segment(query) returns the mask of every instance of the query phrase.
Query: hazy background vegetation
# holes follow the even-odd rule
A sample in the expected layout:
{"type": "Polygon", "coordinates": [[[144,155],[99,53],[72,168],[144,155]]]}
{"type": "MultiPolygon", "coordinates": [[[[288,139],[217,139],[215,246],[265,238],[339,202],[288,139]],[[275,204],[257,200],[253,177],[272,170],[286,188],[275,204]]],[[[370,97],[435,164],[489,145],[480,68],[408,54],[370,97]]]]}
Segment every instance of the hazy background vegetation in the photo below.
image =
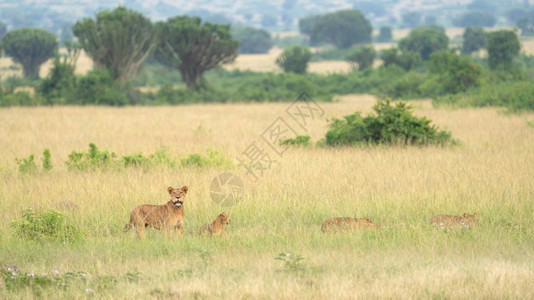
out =
{"type": "Polygon", "coordinates": [[[96,298],[202,299],[206,298],[261,299],[336,298],[528,299],[534,297],[534,167],[534,3],[527,1],[467,0],[450,1],[147,1],[0,1],[0,297],[9,299],[96,298]],[[168,238],[160,231],[148,229],[146,241],[121,232],[132,208],[145,203],[162,204],[168,201],[166,187],[188,185],[184,236],[168,238]],[[235,173],[245,182],[242,197],[235,205],[221,206],[210,198],[211,182],[219,173],[235,173]],[[383,229],[327,235],[320,232],[321,222],[330,217],[368,217],[383,229]],[[458,215],[478,212],[477,225],[467,229],[435,228],[428,223],[437,214],[458,215]],[[222,238],[197,237],[197,229],[225,210],[233,221],[222,238]],[[317,113],[303,126],[288,115],[295,99],[305,90],[317,113]],[[295,135],[276,137],[271,146],[289,147],[281,156],[264,144],[269,127],[286,118],[295,135]],[[251,145],[264,146],[262,160],[245,163],[241,160],[251,145]],[[251,177],[250,170],[262,173],[258,181],[251,177]]]}

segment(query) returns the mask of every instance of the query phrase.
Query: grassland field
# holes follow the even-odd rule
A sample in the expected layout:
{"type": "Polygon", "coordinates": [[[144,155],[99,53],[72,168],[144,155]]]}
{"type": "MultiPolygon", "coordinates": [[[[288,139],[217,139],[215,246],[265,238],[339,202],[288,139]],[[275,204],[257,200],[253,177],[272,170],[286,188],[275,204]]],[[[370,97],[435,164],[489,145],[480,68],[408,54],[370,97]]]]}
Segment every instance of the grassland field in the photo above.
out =
{"type": "MultiPolygon", "coordinates": [[[[64,165],[70,152],[86,150],[90,142],[121,155],[141,152],[149,155],[164,145],[175,159],[215,148],[231,159],[237,157],[269,127],[276,118],[283,116],[288,103],[138,107],[14,107],[0,109],[0,265],[15,265],[24,273],[63,276],[69,272],[83,272],[87,279],[68,286],[32,287],[9,289],[0,280],[0,299],[140,299],[326,299],[397,298],[468,299],[534,299],[534,162],[534,114],[507,115],[495,108],[450,110],[434,108],[427,99],[412,102],[417,116],[426,116],[441,128],[451,131],[462,143],[455,147],[434,147],[290,148],[255,182],[245,181],[243,199],[233,206],[222,207],[210,199],[210,182],[221,172],[232,172],[245,178],[245,170],[238,165],[222,168],[177,167],[125,168],[117,170],[71,171],[64,165]],[[133,232],[122,233],[132,207],[145,203],[162,204],[169,200],[166,188],[170,185],[175,187],[186,185],[190,188],[185,204],[186,218],[183,236],[167,238],[163,232],[149,229],[145,240],[137,240],[133,232]],[[19,219],[26,208],[41,210],[52,208],[62,213],[84,232],[84,239],[73,243],[40,242],[23,239],[16,235],[11,222],[19,219]],[[384,227],[380,230],[332,234],[321,233],[320,226],[325,219],[336,216],[365,217],[384,227]],[[440,230],[429,225],[430,218],[437,214],[459,214],[479,212],[479,223],[470,230],[440,230]],[[21,175],[14,160],[35,154],[37,165],[44,148],[50,149],[54,169],[21,175]],[[202,224],[210,222],[224,210],[233,220],[222,238],[197,237],[196,233],[202,224]],[[285,259],[300,256],[304,259],[291,265],[275,259],[281,253],[291,253],[285,259]]],[[[314,142],[325,136],[328,119],[360,111],[369,113],[375,100],[372,96],[350,94],[332,103],[320,103],[324,116],[310,122],[306,128],[314,142]]]]}

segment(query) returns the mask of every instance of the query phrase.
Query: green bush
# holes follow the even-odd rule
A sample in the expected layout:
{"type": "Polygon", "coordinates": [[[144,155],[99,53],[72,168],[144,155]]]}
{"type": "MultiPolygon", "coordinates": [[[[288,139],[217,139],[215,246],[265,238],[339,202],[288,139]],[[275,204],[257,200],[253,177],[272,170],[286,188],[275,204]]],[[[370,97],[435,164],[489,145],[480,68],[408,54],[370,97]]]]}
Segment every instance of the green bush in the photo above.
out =
{"type": "Polygon", "coordinates": [[[148,156],[145,156],[141,153],[134,154],[123,156],[121,157],[121,161],[124,167],[141,167],[162,166],[166,166],[172,168],[174,168],[176,164],[175,160],[169,155],[166,147],[162,147],[154,153],[148,156]]]}
{"type": "Polygon", "coordinates": [[[207,155],[205,156],[196,153],[192,154],[181,160],[181,166],[185,168],[190,167],[206,167],[225,168],[230,167],[234,164],[230,159],[225,156],[218,150],[207,148],[207,155]]]}
{"type": "Polygon", "coordinates": [[[22,219],[13,221],[11,222],[11,226],[19,237],[28,240],[45,241],[72,242],[81,239],[81,232],[76,225],[68,220],[60,213],[54,210],[36,211],[30,208],[31,209],[24,210],[22,219]]]}
{"type": "Polygon", "coordinates": [[[391,99],[387,98],[383,100],[379,99],[373,109],[376,115],[369,115],[363,118],[359,112],[345,116],[343,120],[339,119],[333,119],[329,125],[329,129],[326,135],[325,144],[332,146],[369,145],[383,144],[394,145],[421,145],[436,144],[440,145],[453,144],[456,142],[452,137],[450,132],[440,131],[436,126],[429,124],[432,122],[424,117],[420,118],[416,117],[412,114],[412,107],[403,102],[398,102],[392,106],[391,99]]]}
{"type": "Polygon", "coordinates": [[[467,91],[470,88],[476,86],[480,83],[481,75],[481,67],[473,62],[469,56],[459,56],[446,50],[443,50],[432,53],[428,65],[429,73],[427,76],[427,84],[422,87],[425,95],[431,96],[449,94],[454,94],[467,91]]]}
{"type": "Polygon", "coordinates": [[[389,48],[391,49],[386,49],[380,52],[380,57],[383,61],[383,65],[386,67],[392,65],[396,65],[402,68],[407,71],[411,70],[418,66],[421,62],[421,56],[419,53],[412,51],[404,51],[400,52],[397,48],[389,48]]]}
{"type": "Polygon", "coordinates": [[[93,170],[99,168],[105,168],[113,166],[116,162],[117,155],[113,152],[105,151],[100,151],[94,143],[90,143],[88,152],[76,152],[74,151],[69,154],[69,158],[66,162],[67,167],[72,170],[78,170],[82,171],[93,170]]]}
{"type": "Polygon", "coordinates": [[[43,152],[42,165],[43,169],[47,171],[51,170],[53,167],[51,160],[51,155],[49,149],[45,149],[43,152]]]}
{"type": "Polygon", "coordinates": [[[360,46],[353,50],[346,58],[347,61],[352,64],[352,68],[355,69],[362,70],[373,67],[374,60],[376,56],[376,52],[373,46],[360,46]]]}
{"type": "Polygon", "coordinates": [[[78,78],[74,97],[68,101],[69,104],[85,104],[121,106],[129,103],[125,93],[117,88],[114,84],[113,77],[108,71],[96,68],[85,75],[78,78]]]}
{"type": "Polygon", "coordinates": [[[311,140],[311,137],[306,135],[307,136],[298,136],[294,138],[289,138],[281,140],[280,140],[279,144],[282,145],[299,146],[306,147],[311,145],[310,138],[311,140]]]}
{"type": "Polygon", "coordinates": [[[471,90],[464,94],[450,95],[445,95],[441,97],[437,97],[433,99],[433,105],[438,106],[468,107],[471,106],[477,107],[494,106],[499,106],[506,107],[509,112],[534,111],[534,84],[529,81],[491,81],[479,87],[471,90]]]}
{"type": "Polygon", "coordinates": [[[30,157],[19,159],[15,159],[17,164],[19,168],[19,172],[26,174],[34,173],[37,172],[37,168],[36,164],[34,160],[34,156],[33,154],[29,156],[30,157]]]}
{"type": "Polygon", "coordinates": [[[292,72],[297,74],[301,74],[306,73],[307,67],[312,55],[310,50],[306,47],[296,46],[292,46],[287,48],[278,56],[276,60],[276,64],[285,72],[292,72]]]}

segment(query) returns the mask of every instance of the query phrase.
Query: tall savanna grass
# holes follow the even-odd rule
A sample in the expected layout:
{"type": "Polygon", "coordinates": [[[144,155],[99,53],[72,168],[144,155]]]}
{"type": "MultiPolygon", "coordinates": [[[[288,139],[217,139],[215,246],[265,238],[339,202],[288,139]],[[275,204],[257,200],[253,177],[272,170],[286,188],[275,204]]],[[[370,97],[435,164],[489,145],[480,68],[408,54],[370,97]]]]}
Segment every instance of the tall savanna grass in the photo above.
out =
{"type": "MultiPolygon", "coordinates": [[[[45,285],[19,280],[19,286],[0,278],[0,297],[17,298],[204,298],[261,299],[330,298],[346,299],[363,298],[533,298],[534,272],[534,130],[528,123],[534,121],[534,114],[507,115],[494,108],[448,110],[432,108],[429,101],[416,101],[415,115],[426,116],[461,142],[458,146],[329,148],[325,147],[291,147],[281,157],[271,153],[274,162],[256,182],[246,180],[246,172],[235,160],[235,165],[97,169],[85,171],[70,170],[65,164],[71,151],[85,151],[89,142],[122,156],[134,153],[150,154],[164,147],[178,160],[214,147],[228,157],[237,158],[253,141],[262,146],[260,135],[279,117],[285,117],[286,104],[195,105],[172,107],[65,107],[7,108],[0,111],[0,265],[16,265],[24,276],[35,274],[61,279],[45,285]],[[166,237],[164,232],[148,229],[146,240],[137,240],[132,232],[122,233],[132,208],[141,204],[162,204],[168,201],[167,186],[189,186],[189,192],[185,203],[186,223],[182,237],[166,237]],[[84,234],[79,240],[71,242],[37,241],[21,238],[11,225],[28,208],[35,210],[53,209],[61,213],[84,234]],[[209,198],[212,178],[224,171],[240,175],[245,185],[243,199],[233,206],[221,207],[209,198]],[[324,234],[319,230],[323,220],[334,216],[367,217],[384,228],[376,231],[324,234]],[[441,230],[428,224],[435,214],[459,214],[478,212],[481,217],[477,226],[469,230],[441,230]],[[233,219],[222,238],[198,237],[197,232],[202,224],[210,222],[223,210],[233,219]],[[34,154],[38,165],[44,149],[50,150],[53,169],[26,174],[19,172],[16,160],[34,154]],[[59,285],[71,276],[69,272],[77,275],[64,286],[59,285]],[[290,253],[278,261],[280,253],[290,253]]],[[[329,119],[360,111],[370,113],[375,98],[367,96],[347,96],[334,103],[320,103],[326,115],[308,123],[306,134],[316,141],[324,137],[329,119]]]]}

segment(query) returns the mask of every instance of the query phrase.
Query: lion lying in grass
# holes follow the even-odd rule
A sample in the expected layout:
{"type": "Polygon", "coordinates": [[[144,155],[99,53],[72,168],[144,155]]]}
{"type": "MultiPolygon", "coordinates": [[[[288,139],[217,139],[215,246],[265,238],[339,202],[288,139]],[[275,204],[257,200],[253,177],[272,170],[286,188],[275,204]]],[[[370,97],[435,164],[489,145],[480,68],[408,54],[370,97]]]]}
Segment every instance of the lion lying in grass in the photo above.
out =
{"type": "Polygon", "coordinates": [[[130,215],[130,222],[125,226],[123,231],[126,232],[133,227],[135,227],[138,237],[143,239],[144,235],[145,227],[150,226],[158,230],[165,229],[169,237],[171,232],[175,227],[180,235],[181,234],[185,217],[183,204],[188,190],[188,186],[184,186],[178,190],[171,187],[166,188],[171,197],[168,203],[161,205],[148,205],[150,204],[141,205],[133,209],[130,215]]]}
{"type": "Polygon", "coordinates": [[[465,213],[461,216],[441,215],[437,215],[432,218],[430,223],[434,225],[438,225],[442,228],[449,227],[447,228],[457,227],[469,229],[477,222],[478,213],[470,214],[465,213]]]}
{"type": "Polygon", "coordinates": [[[377,229],[382,227],[373,224],[371,220],[367,218],[362,218],[340,217],[335,218],[331,218],[324,221],[321,227],[321,231],[324,232],[348,231],[352,230],[373,229],[377,229]]]}
{"type": "Polygon", "coordinates": [[[230,224],[231,220],[225,212],[224,212],[220,214],[219,214],[215,220],[210,224],[205,224],[200,228],[199,235],[201,235],[205,234],[209,232],[212,235],[216,235],[220,236],[224,234],[224,229],[225,225],[230,224]]]}

